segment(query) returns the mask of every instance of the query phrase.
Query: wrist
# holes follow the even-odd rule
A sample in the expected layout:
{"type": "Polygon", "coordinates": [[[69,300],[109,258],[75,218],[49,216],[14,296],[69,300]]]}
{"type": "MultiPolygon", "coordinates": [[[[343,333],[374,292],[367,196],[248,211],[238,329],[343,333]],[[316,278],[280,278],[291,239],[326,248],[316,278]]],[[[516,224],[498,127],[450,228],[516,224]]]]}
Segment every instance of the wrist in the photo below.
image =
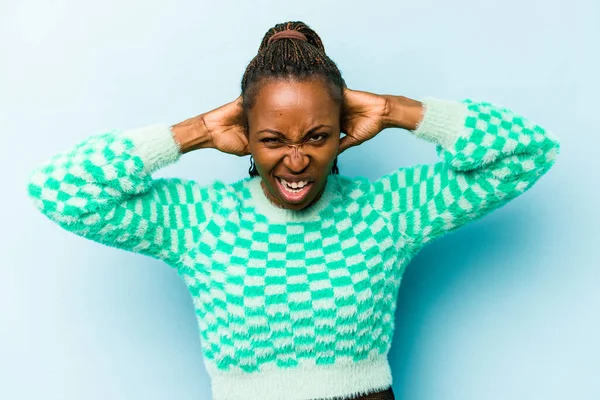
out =
{"type": "Polygon", "coordinates": [[[421,102],[402,96],[385,95],[386,101],[386,110],[384,114],[383,123],[385,128],[399,128],[409,130],[415,130],[419,125],[423,118],[423,105],[421,102]]]}
{"type": "Polygon", "coordinates": [[[191,118],[171,126],[171,130],[174,140],[177,142],[182,154],[198,149],[205,148],[212,148],[212,139],[204,121],[204,114],[199,115],[191,118]]]}

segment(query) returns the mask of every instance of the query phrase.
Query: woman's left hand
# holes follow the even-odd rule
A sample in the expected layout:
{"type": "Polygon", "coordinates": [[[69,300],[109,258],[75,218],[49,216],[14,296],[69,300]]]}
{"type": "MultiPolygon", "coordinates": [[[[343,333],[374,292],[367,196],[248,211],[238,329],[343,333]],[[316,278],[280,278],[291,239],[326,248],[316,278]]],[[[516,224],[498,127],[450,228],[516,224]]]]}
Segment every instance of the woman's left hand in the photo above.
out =
{"type": "Polygon", "coordinates": [[[389,107],[387,96],[378,95],[373,93],[352,90],[345,88],[343,95],[343,102],[341,124],[341,131],[347,135],[341,138],[338,154],[351,147],[356,146],[374,137],[385,128],[384,119],[389,107]]]}

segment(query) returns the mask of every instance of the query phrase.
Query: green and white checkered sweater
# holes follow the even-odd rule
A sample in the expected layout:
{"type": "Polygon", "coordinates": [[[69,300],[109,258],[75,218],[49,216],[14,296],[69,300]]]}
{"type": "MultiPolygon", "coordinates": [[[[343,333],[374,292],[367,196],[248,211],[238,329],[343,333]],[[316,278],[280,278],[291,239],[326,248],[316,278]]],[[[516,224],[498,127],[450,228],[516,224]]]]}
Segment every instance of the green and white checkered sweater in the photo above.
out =
{"type": "Polygon", "coordinates": [[[262,191],[259,178],[247,178],[232,184],[218,182],[201,188],[196,182],[179,179],[151,179],[152,172],[177,160],[181,154],[168,126],[157,125],[130,131],[113,131],[92,137],[33,171],[28,191],[40,210],[63,228],[97,242],[155,257],[175,268],[188,287],[195,306],[207,370],[211,376],[213,396],[217,400],[263,400],[328,398],[369,393],[391,386],[392,378],[387,358],[394,330],[394,315],[399,286],[406,265],[426,243],[505,204],[532,186],[552,165],[560,147],[556,139],[539,126],[505,108],[470,100],[460,102],[426,99],[424,118],[413,134],[436,144],[441,162],[399,169],[373,182],[366,179],[331,175],[320,200],[304,211],[283,210],[271,204],[262,191]]]}

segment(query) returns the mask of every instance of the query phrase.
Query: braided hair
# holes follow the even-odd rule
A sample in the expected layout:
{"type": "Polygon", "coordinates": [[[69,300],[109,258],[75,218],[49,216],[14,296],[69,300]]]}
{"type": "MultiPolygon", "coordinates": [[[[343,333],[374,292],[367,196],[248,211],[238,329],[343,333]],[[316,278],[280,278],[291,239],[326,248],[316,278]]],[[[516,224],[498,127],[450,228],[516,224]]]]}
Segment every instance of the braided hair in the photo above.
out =
{"type": "MultiPolygon", "coordinates": [[[[261,81],[265,79],[287,79],[304,80],[314,78],[323,79],[333,100],[342,105],[344,80],[337,66],[326,54],[322,41],[315,31],[308,27],[305,23],[298,21],[292,21],[278,24],[267,31],[262,40],[257,54],[248,65],[242,79],[241,85],[244,111],[248,111],[252,107],[254,99],[259,90],[261,81]],[[306,37],[307,41],[294,38],[282,38],[269,43],[269,39],[275,34],[287,30],[298,31],[306,37]]],[[[258,172],[251,159],[250,176],[258,176],[258,172]]],[[[334,161],[331,174],[338,174],[337,157],[334,161]]]]}

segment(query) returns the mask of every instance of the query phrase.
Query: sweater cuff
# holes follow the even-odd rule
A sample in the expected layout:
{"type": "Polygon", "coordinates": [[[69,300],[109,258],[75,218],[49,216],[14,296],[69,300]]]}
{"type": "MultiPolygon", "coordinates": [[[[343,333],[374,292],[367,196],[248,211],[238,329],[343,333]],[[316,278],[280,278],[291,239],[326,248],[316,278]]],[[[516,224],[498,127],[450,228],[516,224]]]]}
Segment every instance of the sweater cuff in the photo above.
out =
{"type": "Polygon", "coordinates": [[[124,131],[123,136],[133,142],[137,154],[142,160],[145,172],[151,173],[178,160],[181,154],[179,146],[174,139],[173,134],[169,126],[161,124],[156,124],[140,128],[124,131]]]}
{"type": "Polygon", "coordinates": [[[425,98],[422,102],[424,106],[424,117],[417,127],[413,132],[415,136],[442,146],[443,148],[447,149],[451,147],[465,130],[465,123],[468,110],[466,104],[459,102],[429,98],[425,98]]]}

